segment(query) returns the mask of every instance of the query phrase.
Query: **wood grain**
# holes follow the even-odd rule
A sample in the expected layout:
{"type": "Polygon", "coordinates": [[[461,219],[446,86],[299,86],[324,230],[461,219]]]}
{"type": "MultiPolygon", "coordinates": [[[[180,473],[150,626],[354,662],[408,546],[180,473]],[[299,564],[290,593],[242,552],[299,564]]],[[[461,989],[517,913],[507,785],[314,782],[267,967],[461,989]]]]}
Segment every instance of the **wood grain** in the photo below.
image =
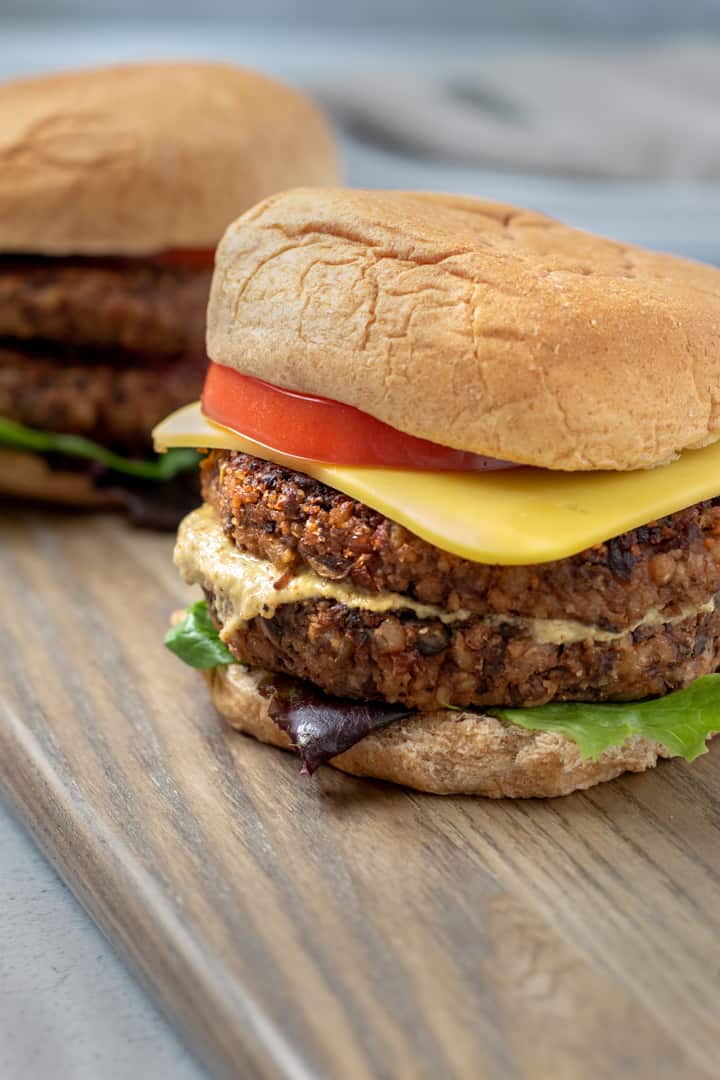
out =
{"type": "Polygon", "coordinates": [[[468,1077],[532,1079],[710,1077],[718,1076],[720,964],[720,744],[691,767],[675,762],[560,801],[517,803],[423,796],[324,770],[312,783],[300,777],[294,758],[225,730],[212,712],[202,680],[162,649],[161,641],[169,612],[187,597],[170,561],[171,540],[133,531],[118,520],[9,511],[0,516],[0,585],[3,615],[0,661],[0,785],[9,801],[79,898],[215,1075],[233,1077],[468,1077]]]}

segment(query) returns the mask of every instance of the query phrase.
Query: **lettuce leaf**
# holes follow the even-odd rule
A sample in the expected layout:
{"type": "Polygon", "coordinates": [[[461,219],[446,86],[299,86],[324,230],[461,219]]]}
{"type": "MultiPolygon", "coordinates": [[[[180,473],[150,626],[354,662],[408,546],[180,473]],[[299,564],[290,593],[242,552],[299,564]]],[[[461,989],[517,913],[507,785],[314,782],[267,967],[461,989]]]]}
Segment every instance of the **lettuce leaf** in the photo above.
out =
{"type": "Polygon", "coordinates": [[[608,748],[621,745],[634,734],[661,743],[673,755],[691,761],[707,751],[706,742],[713,733],[720,732],[720,673],[699,678],[686,688],[660,698],[638,702],[616,703],[551,703],[533,708],[505,709],[487,708],[488,713],[527,729],[560,733],[576,742],[583,757],[596,759],[608,748]]]}
{"type": "Polygon", "coordinates": [[[172,449],[165,453],[144,461],[134,460],[115,453],[88,439],[81,436],[48,432],[32,429],[0,416],[0,446],[40,453],[57,453],[98,463],[107,469],[126,475],[143,479],[162,481],[170,479],[179,473],[196,467],[199,459],[197,451],[185,448],[172,449]]]}
{"type": "Polygon", "coordinates": [[[353,746],[366,736],[411,713],[407,707],[372,701],[365,702],[332,698],[310,684],[298,680],[272,675],[262,685],[261,692],[269,698],[269,714],[277,726],[288,735],[302,762],[302,772],[310,776],[317,768],[353,746]]]}
{"type": "Polygon", "coordinates": [[[238,662],[221,640],[211,617],[205,601],[199,601],[188,608],[183,619],[169,629],[164,639],[164,645],[190,667],[201,669],[206,669],[238,662]]]}

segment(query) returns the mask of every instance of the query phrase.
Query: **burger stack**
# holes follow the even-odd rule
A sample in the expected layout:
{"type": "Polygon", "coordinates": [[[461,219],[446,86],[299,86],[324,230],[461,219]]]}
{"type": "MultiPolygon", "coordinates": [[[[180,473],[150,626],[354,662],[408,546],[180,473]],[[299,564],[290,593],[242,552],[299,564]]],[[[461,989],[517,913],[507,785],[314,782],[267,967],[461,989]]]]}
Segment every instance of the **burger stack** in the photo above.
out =
{"type": "Polygon", "coordinates": [[[151,428],[167,412],[199,394],[206,365],[205,320],[214,249],[227,223],[261,198],[292,183],[328,183],[337,178],[337,162],[328,126],[318,110],[298,93],[261,76],[229,66],[197,63],[162,63],[91,70],[11,82],[0,87],[0,492],[80,505],[123,506],[150,523],[176,522],[178,505],[195,501],[194,454],[180,453],[158,461],[152,451],[151,428]]]}

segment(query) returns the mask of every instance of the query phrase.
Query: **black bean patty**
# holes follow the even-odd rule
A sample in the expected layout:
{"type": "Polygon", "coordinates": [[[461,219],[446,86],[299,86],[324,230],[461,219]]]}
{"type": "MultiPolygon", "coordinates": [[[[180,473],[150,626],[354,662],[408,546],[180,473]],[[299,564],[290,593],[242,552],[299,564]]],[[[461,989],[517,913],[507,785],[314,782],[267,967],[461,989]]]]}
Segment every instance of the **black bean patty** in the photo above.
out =
{"type": "MultiPolygon", "coordinates": [[[[538,643],[527,626],[474,616],[465,622],[447,625],[438,619],[417,619],[412,612],[374,613],[326,600],[280,605],[273,618],[255,618],[234,632],[227,644],[238,659],[263,668],[309,680],[333,696],[395,702],[425,711],[445,706],[530,706],[553,700],[633,700],[663,694],[682,687],[702,675],[715,671],[720,663],[720,609],[695,615],[671,624],[645,625],[609,641],[589,640],[563,645],[538,643]]],[[[207,596],[214,611],[213,594],[207,596]]]]}
{"type": "Polygon", "coordinates": [[[323,577],[346,581],[369,592],[394,591],[453,612],[462,608],[479,615],[499,614],[576,620],[612,632],[634,626],[653,608],[672,618],[690,606],[700,606],[720,590],[720,498],[704,502],[595,546],[572,557],[538,565],[500,566],[471,562],[438,549],[368,507],[304,475],[237,452],[217,451],[207,457],[202,465],[203,494],[216,510],[227,535],[240,547],[290,572],[309,566],[323,577]]]}
{"type": "Polygon", "coordinates": [[[152,259],[50,258],[30,256],[2,256],[0,260],[0,338],[54,342],[65,345],[119,348],[151,356],[158,353],[169,355],[191,351],[204,352],[205,315],[212,271],[211,267],[168,266],[152,259]]]}
{"type": "Polygon", "coordinates": [[[200,396],[207,361],[202,353],[186,357],[167,359],[153,367],[121,366],[117,363],[60,363],[53,358],[0,346],[0,416],[41,430],[82,435],[108,446],[127,451],[146,451],[151,449],[151,430],[167,413],[200,396]]]}

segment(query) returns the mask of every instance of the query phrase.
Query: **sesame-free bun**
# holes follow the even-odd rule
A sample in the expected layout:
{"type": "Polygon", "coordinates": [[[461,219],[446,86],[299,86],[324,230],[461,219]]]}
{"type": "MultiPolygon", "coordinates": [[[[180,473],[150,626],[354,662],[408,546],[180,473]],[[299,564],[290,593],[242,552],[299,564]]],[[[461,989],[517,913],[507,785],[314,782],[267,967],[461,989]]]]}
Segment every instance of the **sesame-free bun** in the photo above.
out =
{"type": "Polygon", "coordinates": [[[302,94],[264,76],[228,65],[192,62],[169,62],[110,67],[13,81],[0,85],[0,252],[25,252],[51,255],[90,254],[142,255],[170,249],[213,249],[228,223],[261,198],[292,185],[334,184],[338,179],[338,164],[331,133],[323,114],[302,94]]]}
{"type": "MultiPolygon", "coordinates": [[[[658,758],[670,756],[661,745],[635,735],[621,747],[608,749],[595,761],[582,758],[575,742],[555,733],[529,731],[488,716],[446,710],[415,715],[396,721],[366,737],[330,763],[344,772],[389,781],[434,794],[467,794],[491,797],[552,797],[566,795],[616,777],[626,771],[641,772],[656,765],[658,758]]],[[[215,708],[232,727],[278,747],[290,748],[290,739],[270,718],[267,699],[257,689],[266,673],[234,664],[214,668],[205,673],[215,708]]]]}
{"type": "Polygon", "coordinates": [[[458,196],[400,192],[304,189],[279,194],[254,208],[229,227],[218,249],[208,317],[208,348],[211,359],[296,391],[320,395],[350,404],[405,432],[460,449],[537,466],[570,470],[650,468],[667,462],[684,449],[708,444],[720,438],[720,269],[623,245],[572,229],[538,213],[458,196]]]}

